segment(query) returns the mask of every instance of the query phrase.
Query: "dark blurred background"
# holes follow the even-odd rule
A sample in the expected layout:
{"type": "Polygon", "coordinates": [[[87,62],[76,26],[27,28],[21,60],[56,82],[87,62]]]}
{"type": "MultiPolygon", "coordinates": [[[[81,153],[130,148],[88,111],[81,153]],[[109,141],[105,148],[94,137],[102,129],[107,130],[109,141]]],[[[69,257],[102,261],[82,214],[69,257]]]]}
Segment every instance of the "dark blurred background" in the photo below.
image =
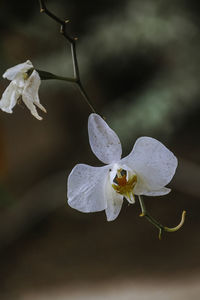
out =
{"type": "MultiPolygon", "coordinates": [[[[145,198],[148,210],[166,226],[174,226],[179,222],[182,210],[188,210],[184,227],[176,233],[165,234],[159,242],[157,230],[144,219],[139,218],[140,211],[138,203],[130,207],[126,202],[117,220],[110,223],[106,221],[105,213],[83,214],[70,208],[67,204],[66,193],[66,182],[68,174],[75,164],[80,162],[98,166],[100,164],[90,150],[87,133],[87,121],[90,110],[77,89],[71,84],[58,81],[43,81],[40,90],[40,99],[48,113],[41,122],[32,117],[28,110],[19,104],[12,115],[0,111],[0,277],[0,299],[11,300],[115,299],[136,300],[150,299],[198,300],[200,292],[199,282],[200,268],[199,204],[200,190],[200,100],[200,3],[194,0],[137,0],[53,1],[47,1],[48,8],[61,17],[72,21],[67,25],[71,36],[78,37],[77,51],[82,81],[97,111],[106,117],[107,122],[118,134],[122,142],[124,156],[130,151],[137,137],[145,135],[157,138],[173,151],[179,160],[178,170],[170,186],[173,192],[163,197],[145,198]]],[[[38,0],[20,1],[4,1],[0,2],[0,73],[17,64],[30,59],[36,68],[66,76],[72,76],[73,72],[70,48],[66,41],[59,33],[59,26],[45,15],[39,13],[38,0]]],[[[1,78],[0,89],[1,95],[9,82],[1,78]]]]}

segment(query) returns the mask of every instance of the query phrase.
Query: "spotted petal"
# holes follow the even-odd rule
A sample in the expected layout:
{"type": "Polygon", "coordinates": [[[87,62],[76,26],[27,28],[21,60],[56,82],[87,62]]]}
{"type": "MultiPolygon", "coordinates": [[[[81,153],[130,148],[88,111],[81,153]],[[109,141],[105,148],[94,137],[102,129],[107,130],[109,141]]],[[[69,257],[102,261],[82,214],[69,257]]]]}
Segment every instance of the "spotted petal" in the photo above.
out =
{"type": "Polygon", "coordinates": [[[83,164],[79,164],[74,167],[69,176],[67,185],[68,189],[67,194],[68,199],[68,203],[71,207],[76,209],[82,212],[95,212],[104,210],[107,206],[105,191],[106,180],[107,180],[109,170],[109,166],[103,167],[94,167],[87,165],[83,164]]]}
{"type": "Polygon", "coordinates": [[[165,147],[162,143],[153,138],[147,137],[140,137],[136,142],[131,153],[127,157],[123,159],[123,163],[130,167],[137,175],[138,181],[134,189],[135,194],[147,194],[151,192],[155,192],[154,196],[157,190],[157,195],[159,194],[158,191],[160,190],[160,195],[168,192],[165,190],[161,190],[162,188],[170,182],[174,175],[175,171],[177,167],[177,159],[172,152],[165,147]]]}
{"type": "Polygon", "coordinates": [[[89,117],[88,124],[88,128],[89,140],[91,148],[93,152],[99,159],[100,160],[106,164],[110,164],[111,163],[116,162],[121,159],[122,150],[120,141],[117,135],[116,134],[99,115],[92,113],[89,117]]]}
{"type": "Polygon", "coordinates": [[[9,80],[14,80],[17,74],[18,75],[20,73],[24,73],[28,71],[29,69],[33,68],[33,67],[32,63],[28,60],[24,63],[22,63],[17,65],[13,67],[8,69],[3,75],[3,78],[7,78],[9,80]]]}

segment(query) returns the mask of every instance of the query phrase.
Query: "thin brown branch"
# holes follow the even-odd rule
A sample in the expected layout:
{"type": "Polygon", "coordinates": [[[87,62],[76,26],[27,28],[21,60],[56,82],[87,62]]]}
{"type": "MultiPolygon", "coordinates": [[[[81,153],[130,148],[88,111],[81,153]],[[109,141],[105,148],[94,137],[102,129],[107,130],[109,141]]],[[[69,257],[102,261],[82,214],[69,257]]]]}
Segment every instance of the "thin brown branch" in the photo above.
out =
{"type": "Polygon", "coordinates": [[[66,26],[69,21],[70,20],[63,20],[54,14],[46,7],[45,0],[39,0],[40,8],[40,12],[43,13],[44,13],[52,19],[57,23],[60,24],[60,32],[67,40],[71,46],[71,52],[73,65],[74,75],[74,83],[76,83],[80,91],[86,102],[89,106],[93,113],[95,110],[92,105],[90,100],[84,88],[83,87],[80,76],[78,61],[77,56],[76,45],[76,41],[77,39],[70,36],[67,32],[66,26]]]}

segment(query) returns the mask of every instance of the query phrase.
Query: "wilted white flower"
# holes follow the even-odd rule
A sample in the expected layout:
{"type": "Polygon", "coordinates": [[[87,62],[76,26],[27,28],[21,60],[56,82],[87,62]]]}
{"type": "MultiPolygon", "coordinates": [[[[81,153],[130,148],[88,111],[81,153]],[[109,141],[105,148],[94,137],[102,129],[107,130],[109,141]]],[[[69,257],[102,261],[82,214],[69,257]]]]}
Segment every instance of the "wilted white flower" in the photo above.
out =
{"type": "Polygon", "coordinates": [[[123,201],[125,197],[129,203],[134,203],[135,199],[135,195],[139,195],[156,196],[168,194],[171,190],[165,187],[171,180],[174,175],[177,165],[177,160],[173,153],[167,149],[164,145],[155,139],[150,137],[142,137],[137,140],[130,154],[126,157],[121,159],[122,150],[120,140],[116,134],[99,115],[93,113],[89,116],[88,125],[89,140],[91,148],[94,153],[101,161],[108,165],[101,167],[94,167],[84,164],[79,164],[74,167],[69,176],[68,181],[68,202],[71,207],[83,212],[93,212],[105,210],[108,222],[113,220],[119,215],[123,201]]]}
{"type": "Polygon", "coordinates": [[[0,101],[0,109],[8,113],[13,113],[12,109],[16,104],[20,97],[29,110],[30,110],[31,114],[39,120],[42,120],[42,117],[39,116],[36,109],[36,106],[46,113],[46,109],[40,104],[40,101],[38,95],[38,91],[41,81],[40,77],[37,71],[35,71],[32,64],[28,59],[25,63],[19,64],[9,69],[3,74],[3,78],[6,78],[11,81],[11,82],[4,92],[0,101]],[[30,71],[30,75],[26,72],[30,71]]]}

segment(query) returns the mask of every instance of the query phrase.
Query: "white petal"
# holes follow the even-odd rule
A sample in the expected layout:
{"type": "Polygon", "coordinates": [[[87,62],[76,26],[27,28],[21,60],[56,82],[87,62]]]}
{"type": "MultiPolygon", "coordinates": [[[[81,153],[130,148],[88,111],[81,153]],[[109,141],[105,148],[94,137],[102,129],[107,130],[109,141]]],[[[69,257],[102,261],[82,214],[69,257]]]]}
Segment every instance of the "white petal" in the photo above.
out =
{"type": "Polygon", "coordinates": [[[144,192],[149,192],[159,190],[169,183],[173,177],[175,173],[177,166],[177,159],[171,151],[167,149],[164,145],[155,139],[148,137],[140,137],[136,142],[131,153],[121,161],[130,167],[137,175],[138,181],[134,189],[134,194],[141,194],[144,192]]]}
{"type": "Polygon", "coordinates": [[[117,170],[121,168],[121,166],[119,164],[115,163],[114,164],[110,166],[109,173],[109,180],[111,185],[114,183],[114,181],[113,183],[115,176],[116,178],[117,170]]]}
{"type": "Polygon", "coordinates": [[[0,109],[8,113],[12,113],[12,110],[15,105],[16,105],[17,101],[21,94],[20,91],[21,91],[12,81],[8,86],[4,92],[0,101],[0,109]]]}
{"type": "Polygon", "coordinates": [[[8,69],[3,75],[3,78],[6,78],[10,80],[16,79],[15,78],[18,73],[24,73],[28,71],[29,69],[33,68],[33,67],[32,63],[28,60],[24,63],[22,63],[17,65],[13,67],[8,69]]]}
{"type": "Polygon", "coordinates": [[[41,82],[40,76],[39,76],[38,72],[34,70],[31,75],[28,79],[24,89],[24,93],[29,92],[27,93],[31,94],[33,99],[34,99],[33,103],[44,112],[46,113],[47,112],[45,108],[41,105],[38,94],[39,89],[41,82]]]}
{"type": "Polygon", "coordinates": [[[116,162],[121,159],[122,150],[120,141],[117,135],[116,134],[99,115],[93,113],[89,115],[88,124],[88,128],[89,140],[91,148],[94,154],[103,162],[107,164],[114,163],[112,162],[116,162]]]}
{"type": "Polygon", "coordinates": [[[123,202],[123,196],[117,193],[116,192],[112,187],[111,183],[110,185],[110,180],[108,180],[106,186],[106,191],[107,207],[105,210],[107,218],[108,221],[112,221],[117,218],[120,212],[123,202]]]}
{"type": "Polygon", "coordinates": [[[32,101],[32,98],[28,97],[30,95],[26,94],[23,94],[22,97],[22,99],[24,103],[30,111],[33,116],[39,120],[42,120],[42,117],[40,117],[37,111],[35,106],[32,101]]]}
{"type": "Polygon", "coordinates": [[[103,167],[94,167],[87,165],[83,164],[79,164],[74,167],[69,176],[67,186],[68,186],[67,195],[68,199],[68,203],[71,207],[83,212],[91,212],[102,211],[107,207],[107,203],[105,195],[105,189],[106,181],[108,177],[109,170],[109,166],[103,167]]]}
{"type": "Polygon", "coordinates": [[[148,192],[144,192],[143,195],[150,196],[160,196],[165,195],[169,193],[170,193],[171,189],[164,187],[162,189],[155,191],[148,192]]]}
{"type": "Polygon", "coordinates": [[[25,82],[24,75],[20,73],[18,73],[15,78],[15,79],[11,81],[20,89],[23,89],[25,84],[25,82]]]}
{"type": "Polygon", "coordinates": [[[25,82],[24,90],[23,91],[22,98],[25,104],[31,112],[31,114],[39,120],[43,120],[42,119],[38,114],[35,105],[45,112],[46,112],[45,108],[40,104],[38,95],[38,91],[41,81],[38,73],[34,70],[31,75],[25,82]]]}

